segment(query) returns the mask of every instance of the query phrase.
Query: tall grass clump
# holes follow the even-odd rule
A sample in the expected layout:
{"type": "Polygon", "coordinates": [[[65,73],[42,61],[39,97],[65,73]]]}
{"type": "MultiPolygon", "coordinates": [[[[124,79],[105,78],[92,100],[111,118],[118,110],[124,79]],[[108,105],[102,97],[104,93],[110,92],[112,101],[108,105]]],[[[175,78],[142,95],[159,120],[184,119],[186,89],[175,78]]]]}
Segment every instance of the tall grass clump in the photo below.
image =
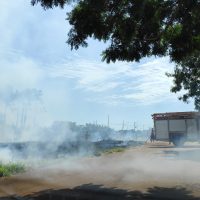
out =
{"type": "Polygon", "coordinates": [[[25,172],[25,166],[23,164],[19,163],[10,163],[6,164],[0,163],[0,177],[4,177],[19,173],[25,172]]]}
{"type": "Polygon", "coordinates": [[[107,154],[118,153],[123,152],[128,148],[124,147],[115,147],[108,149],[102,152],[105,154],[107,154]]]}

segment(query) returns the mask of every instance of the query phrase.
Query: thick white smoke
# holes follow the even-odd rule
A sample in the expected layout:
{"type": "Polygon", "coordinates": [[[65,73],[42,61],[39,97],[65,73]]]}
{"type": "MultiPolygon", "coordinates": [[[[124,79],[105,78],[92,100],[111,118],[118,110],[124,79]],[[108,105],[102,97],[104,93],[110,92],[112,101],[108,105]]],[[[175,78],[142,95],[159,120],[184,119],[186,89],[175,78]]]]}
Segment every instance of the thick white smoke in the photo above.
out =
{"type": "MultiPolygon", "coordinates": [[[[128,142],[136,139],[134,131],[121,131],[117,132],[112,129],[105,126],[94,124],[78,125],[73,122],[59,121],[55,121],[51,124],[45,127],[45,117],[41,118],[47,112],[43,104],[42,95],[42,91],[37,89],[31,89],[17,90],[12,88],[8,88],[5,90],[0,91],[0,101],[1,105],[0,116],[0,133],[1,137],[0,146],[0,160],[4,162],[8,161],[22,160],[55,158],[72,155],[82,155],[96,153],[97,150],[117,146],[124,146],[128,145],[128,142]]],[[[143,140],[146,139],[146,134],[143,134],[143,140]]]]}

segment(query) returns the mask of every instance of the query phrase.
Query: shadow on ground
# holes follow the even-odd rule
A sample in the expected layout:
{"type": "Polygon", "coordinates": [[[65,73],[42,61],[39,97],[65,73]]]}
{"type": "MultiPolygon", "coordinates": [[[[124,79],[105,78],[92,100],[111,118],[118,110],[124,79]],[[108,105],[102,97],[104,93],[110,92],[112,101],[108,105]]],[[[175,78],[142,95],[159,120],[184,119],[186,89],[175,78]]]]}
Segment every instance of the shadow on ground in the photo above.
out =
{"type": "Polygon", "coordinates": [[[187,144],[187,143],[182,146],[178,147],[173,145],[174,144],[163,145],[152,143],[151,143],[148,148],[157,149],[157,148],[160,149],[182,149],[180,148],[189,149],[194,149],[199,148],[200,150],[200,144],[197,144],[193,145],[187,144]]]}
{"type": "Polygon", "coordinates": [[[189,191],[184,188],[170,188],[156,187],[148,189],[148,193],[143,193],[139,191],[129,191],[120,189],[112,188],[106,188],[101,185],[85,184],[87,185],[82,185],[71,189],[51,190],[47,190],[36,193],[32,195],[22,197],[16,196],[9,196],[0,198],[0,200],[56,200],[163,200],[198,200],[200,199],[193,196],[190,191],[189,191]]]}
{"type": "Polygon", "coordinates": [[[147,148],[158,149],[166,149],[177,148],[175,146],[169,145],[168,146],[164,145],[153,145],[153,144],[147,148]]]}

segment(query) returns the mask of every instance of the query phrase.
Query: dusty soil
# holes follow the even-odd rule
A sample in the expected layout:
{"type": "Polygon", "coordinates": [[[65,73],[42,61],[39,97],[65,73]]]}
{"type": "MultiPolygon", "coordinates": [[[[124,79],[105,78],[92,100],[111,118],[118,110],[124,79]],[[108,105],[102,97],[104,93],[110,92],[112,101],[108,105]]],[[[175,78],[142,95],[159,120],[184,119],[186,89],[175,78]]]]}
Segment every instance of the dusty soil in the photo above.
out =
{"type": "Polygon", "coordinates": [[[92,199],[98,200],[107,199],[112,200],[151,199],[178,199],[182,200],[187,199],[195,200],[200,199],[200,144],[186,144],[184,148],[176,148],[166,143],[157,143],[151,144],[147,144],[133,148],[128,149],[124,152],[105,155],[98,157],[94,157],[81,158],[75,157],[63,160],[59,159],[50,161],[44,161],[43,164],[35,164],[34,167],[30,167],[26,173],[6,178],[0,179],[0,200],[18,199],[57,200],[65,200],[69,199],[73,200],[92,199]]]}

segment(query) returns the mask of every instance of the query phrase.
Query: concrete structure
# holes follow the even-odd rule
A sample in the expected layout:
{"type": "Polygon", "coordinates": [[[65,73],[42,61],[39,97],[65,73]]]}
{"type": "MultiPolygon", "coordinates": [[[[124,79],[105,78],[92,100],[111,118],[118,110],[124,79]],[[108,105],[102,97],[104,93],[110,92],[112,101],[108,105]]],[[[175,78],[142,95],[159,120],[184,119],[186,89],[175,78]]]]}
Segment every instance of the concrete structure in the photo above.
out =
{"type": "Polygon", "coordinates": [[[173,142],[175,145],[179,145],[184,144],[185,141],[195,141],[199,140],[200,142],[200,112],[172,112],[170,113],[156,113],[152,115],[152,117],[154,121],[154,126],[155,138],[156,140],[173,142]]]}

